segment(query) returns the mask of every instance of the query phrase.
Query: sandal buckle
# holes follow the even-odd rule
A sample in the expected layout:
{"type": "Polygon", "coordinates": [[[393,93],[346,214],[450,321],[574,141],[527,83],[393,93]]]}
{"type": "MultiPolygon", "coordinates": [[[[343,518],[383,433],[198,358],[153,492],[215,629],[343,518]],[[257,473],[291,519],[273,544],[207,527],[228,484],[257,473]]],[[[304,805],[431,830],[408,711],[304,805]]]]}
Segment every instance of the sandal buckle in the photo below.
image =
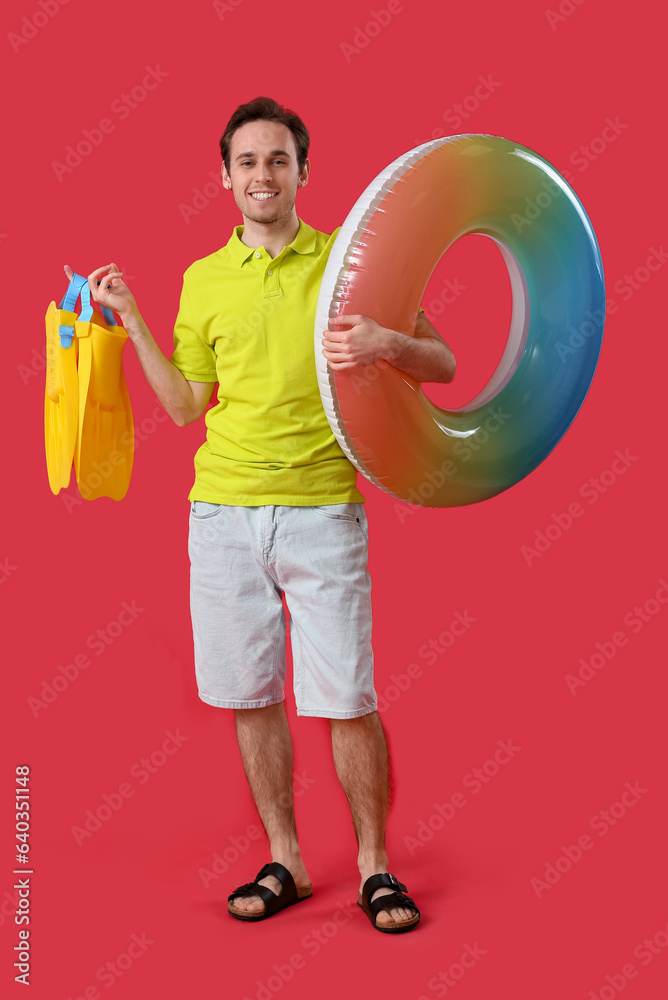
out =
{"type": "Polygon", "coordinates": [[[406,890],[406,885],[398,880],[393,874],[387,873],[389,879],[392,886],[395,887],[395,892],[402,892],[406,890]]]}

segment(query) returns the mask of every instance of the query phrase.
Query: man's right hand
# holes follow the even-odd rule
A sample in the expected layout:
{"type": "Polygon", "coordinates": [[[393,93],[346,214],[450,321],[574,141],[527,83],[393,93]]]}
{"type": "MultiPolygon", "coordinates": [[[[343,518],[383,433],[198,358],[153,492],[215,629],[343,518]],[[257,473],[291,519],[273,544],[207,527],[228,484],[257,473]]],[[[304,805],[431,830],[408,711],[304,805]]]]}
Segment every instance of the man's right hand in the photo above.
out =
{"type": "MultiPolygon", "coordinates": [[[[139,314],[135,298],[130,290],[122,279],[122,273],[114,262],[99,268],[88,275],[88,283],[93,300],[109,308],[118,315],[124,325],[131,316],[139,314]]],[[[67,265],[63,266],[68,279],[71,280],[74,271],[67,265]]]]}
{"type": "MultiPolygon", "coordinates": [[[[115,263],[95,269],[87,276],[92,299],[116,313],[134,346],[140,363],[149,384],[167,413],[178,426],[185,426],[199,418],[206,409],[215,385],[211,382],[189,382],[178,368],[163,353],[148,329],[137,307],[134,297],[122,279],[122,274],[115,263]]],[[[74,271],[66,264],[63,268],[70,281],[74,271]]]]}

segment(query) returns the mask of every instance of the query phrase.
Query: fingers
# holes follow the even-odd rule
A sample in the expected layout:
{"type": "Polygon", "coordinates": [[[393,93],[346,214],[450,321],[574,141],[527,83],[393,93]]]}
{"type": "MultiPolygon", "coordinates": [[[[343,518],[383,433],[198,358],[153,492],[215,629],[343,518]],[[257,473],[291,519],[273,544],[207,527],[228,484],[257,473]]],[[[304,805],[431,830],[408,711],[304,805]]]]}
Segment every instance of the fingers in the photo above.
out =
{"type": "Polygon", "coordinates": [[[357,325],[363,321],[366,318],[358,314],[350,315],[347,314],[329,319],[328,324],[330,327],[343,325],[348,326],[353,326],[357,325]]]}
{"type": "Polygon", "coordinates": [[[351,331],[346,329],[326,329],[323,333],[323,343],[329,346],[330,344],[332,349],[344,349],[342,345],[348,344],[350,340],[351,331]]]}
{"type": "Polygon", "coordinates": [[[340,351],[332,351],[326,348],[322,348],[322,353],[332,368],[335,369],[340,367],[361,364],[351,354],[340,351]]]}
{"type": "Polygon", "coordinates": [[[88,276],[88,284],[94,301],[106,304],[108,300],[109,294],[113,289],[114,285],[120,283],[122,274],[115,263],[111,263],[93,271],[88,276]]]}
{"type": "Polygon", "coordinates": [[[112,264],[108,264],[98,268],[89,274],[88,277],[89,283],[92,279],[94,281],[98,279],[101,275],[111,270],[113,266],[112,264]]]}
{"type": "Polygon", "coordinates": [[[95,270],[88,275],[88,282],[92,292],[100,283],[101,285],[103,275],[108,275],[113,282],[113,278],[120,278],[122,274],[115,263],[111,263],[95,270]]]}
{"type": "Polygon", "coordinates": [[[332,355],[332,356],[337,355],[339,356],[348,350],[348,344],[327,339],[323,339],[322,344],[322,352],[325,356],[332,355]]]}
{"type": "MultiPolygon", "coordinates": [[[[122,274],[117,264],[112,262],[111,264],[98,268],[88,276],[89,286],[92,280],[95,281],[105,272],[114,273],[116,277],[120,277],[122,274]]],[[[69,265],[65,264],[63,267],[68,279],[71,280],[74,273],[72,269],[69,265]]],[[[101,283],[98,280],[97,284],[101,283]]]]}

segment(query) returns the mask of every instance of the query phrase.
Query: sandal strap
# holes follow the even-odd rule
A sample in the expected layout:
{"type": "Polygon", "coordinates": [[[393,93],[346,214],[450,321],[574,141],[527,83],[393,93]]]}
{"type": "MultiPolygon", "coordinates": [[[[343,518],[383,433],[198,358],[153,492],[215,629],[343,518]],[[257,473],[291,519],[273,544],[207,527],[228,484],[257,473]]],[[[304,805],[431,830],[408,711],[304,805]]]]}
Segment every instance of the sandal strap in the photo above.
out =
{"type": "Polygon", "coordinates": [[[278,862],[271,862],[264,865],[256,876],[255,881],[246,883],[239,887],[227,897],[229,903],[237,896],[246,896],[257,895],[263,900],[265,907],[265,915],[269,915],[298,899],[298,894],[294,880],[288,869],[278,862]],[[277,894],[267,886],[259,885],[259,880],[271,874],[278,879],[281,884],[281,891],[277,894]]]}
{"type": "Polygon", "coordinates": [[[291,872],[284,866],[280,863],[273,861],[264,865],[256,877],[256,881],[268,875],[272,875],[278,879],[281,884],[281,896],[289,896],[296,899],[297,895],[296,886],[291,872]]]}
{"type": "Polygon", "coordinates": [[[371,912],[374,918],[374,923],[378,912],[385,910],[389,910],[400,907],[409,908],[415,910],[418,915],[420,911],[411,897],[402,892],[394,892],[374,898],[368,905],[371,912]]]}
{"type": "Polygon", "coordinates": [[[369,877],[364,884],[362,892],[363,903],[368,906],[369,904],[369,898],[377,888],[383,887],[387,887],[395,891],[399,890],[405,892],[407,888],[406,885],[401,882],[391,873],[378,873],[369,877]]]}
{"type": "Polygon", "coordinates": [[[228,897],[228,901],[230,901],[237,896],[248,896],[254,894],[257,883],[253,882],[249,882],[239,886],[228,897]]]}
{"type": "Polygon", "coordinates": [[[256,876],[256,881],[268,875],[272,875],[279,879],[282,885],[287,881],[288,882],[292,880],[292,876],[288,869],[281,864],[273,861],[266,864],[265,863],[256,876]]]}

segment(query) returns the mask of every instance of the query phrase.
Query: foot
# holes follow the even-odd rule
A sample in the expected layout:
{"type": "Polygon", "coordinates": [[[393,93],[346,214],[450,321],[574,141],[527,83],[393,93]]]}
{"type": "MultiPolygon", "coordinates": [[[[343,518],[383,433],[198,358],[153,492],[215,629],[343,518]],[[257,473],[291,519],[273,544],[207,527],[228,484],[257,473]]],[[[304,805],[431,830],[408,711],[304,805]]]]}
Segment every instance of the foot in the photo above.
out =
{"type": "MultiPolygon", "coordinates": [[[[379,911],[376,917],[376,924],[379,926],[386,926],[395,923],[402,923],[410,920],[415,917],[417,911],[411,907],[394,907],[389,910],[383,910],[379,911]]],[[[368,870],[362,873],[361,882],[359,890],[359,897],[360,899],[365,881],[373,874],[388,872],[387,867],[379,867],[368,870]]],[[[394,891],[388,887],[381,886],[372,892],[369,898],[369,904],[372,900],[384,895],[390,894],[394,891]]]]}
{"type": "MultiPolygon", "coordinates": [[[[310,881],[301,857],[292,855],[288,857],[280,854],[272,855],[272,861],[276,861],[284,865],[290,872],[297,888],[310,886],[310,881]]],[[[257,895],[249,896],[236,896],[230,902],[236,909],[256,915],[263,913],[265,908],[264,901],[257,895]]],[[[261,879],[258,884],[266,886],[277,895],[281,892],[281,883],[275,876],[270,875],[261,879]]]]}

